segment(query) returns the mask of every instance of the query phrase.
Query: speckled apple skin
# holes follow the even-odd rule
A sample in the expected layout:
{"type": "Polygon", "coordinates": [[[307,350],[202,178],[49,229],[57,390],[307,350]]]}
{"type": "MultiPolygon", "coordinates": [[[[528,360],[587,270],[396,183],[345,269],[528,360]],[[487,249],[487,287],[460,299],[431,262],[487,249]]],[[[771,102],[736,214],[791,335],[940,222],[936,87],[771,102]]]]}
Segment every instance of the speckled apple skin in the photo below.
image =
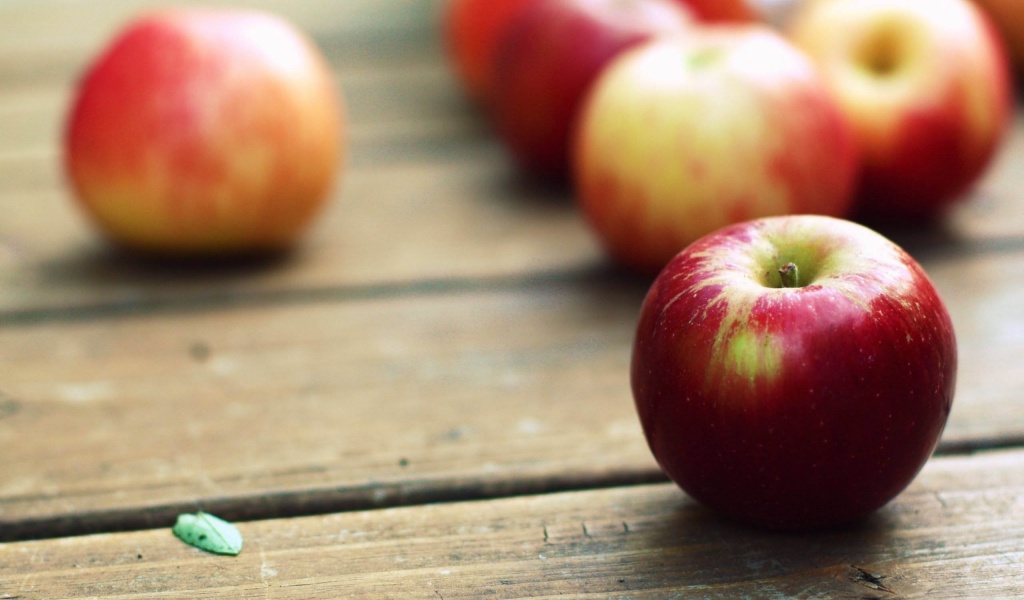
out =
{"type": "Polygon", "coordinates": [[[733,225],[700,239],[674,258],[653,283],[641,309],[632,356],[631,381],[638,415],[653,455],[666,473],[694,498],[729,518],[774,530],[813,530],[838,526],[860,519],[886,504],[911,482],[933,452],[953,405],[958,352],[952,322],[939,294],[917,262],[883,236],[850,221],[809,215],[769,218],[733,225]],[[783,287],[778,269],[792,261],[800,267],[799,287],[783,287]]]}

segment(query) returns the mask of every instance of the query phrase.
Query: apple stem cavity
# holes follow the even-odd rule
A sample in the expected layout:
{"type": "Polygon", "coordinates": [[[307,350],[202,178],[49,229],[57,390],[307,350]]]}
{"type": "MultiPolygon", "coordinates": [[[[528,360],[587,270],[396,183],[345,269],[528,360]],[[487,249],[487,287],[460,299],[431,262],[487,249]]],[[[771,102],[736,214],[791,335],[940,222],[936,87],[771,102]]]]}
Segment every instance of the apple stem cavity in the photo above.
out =
{"type": "Polygon", "coordinates": [[[794,262],[789,262],[777,270],[779,274],[782,282],[782,287],[787,288],[795,288],[800,287],[799,278],[799,271],[797,266],[794,262]]]}

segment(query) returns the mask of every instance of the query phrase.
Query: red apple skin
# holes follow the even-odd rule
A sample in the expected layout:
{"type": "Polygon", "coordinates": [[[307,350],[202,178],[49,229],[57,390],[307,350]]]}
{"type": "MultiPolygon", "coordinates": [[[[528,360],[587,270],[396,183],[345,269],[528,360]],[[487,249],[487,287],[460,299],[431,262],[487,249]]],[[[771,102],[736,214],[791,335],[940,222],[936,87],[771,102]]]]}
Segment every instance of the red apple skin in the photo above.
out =
{"type": "Polygon", "coordinates": [[[873,231],[853,222],[821,216],[802,215],[766,218],[729,226],[698,240],[672,260],[654,282],[641,308],[632,358],[631,379],[636,408],[651,451],[665,472],[696,500],[732,519],[773,530],[815,530],[842,525],[862,518],[890,501],[911,482],[933,451],[951,410],[958,352],[952,324],[939,295],[920,266],[900,248],[873,231]],[[799,266],[800,286],[783,288],[778,270],[790,261],[799,266]]]}
{"type": "Polygon", "coordinates": [[[610,255],[619,263],[638,272],[654,274],[690,242],[727,224],[770,215],[812,213],[844,217],[852,204],[858,161],[853,133],[812,63],[780,35],[762,25],[707,25],[683,35],[652,40],[621,55],[605,69],[586,100],[573,150],[573,180],[580,209],[610,255]]]}
{"type": "Polygon", "coordinates": [[[723,22],[755,22],[761,20],[759,12],[746,0],[676,0],[691,10],[699,20],[712,23],[723,22]]]}
{"type": "Polygon", "coordinates": [[[494,120],[499,134],[522,169],[540,179],[563,180],[568,175],[569,145],[579,108],[588,89],[606,63],[624,49],[657,35],[689,29],[693,22],[691,15],[673,0],[544,0],[530,5],[511,22],[499,42],[495,66],[494,120]]]}
{"type": "Polygon", "coordinates": [[[344,158],[344,105],[327,63],[310,41],[288,23],[272,15],[249,11],[183,9],[145,14],[128,25],[95,60],[81,80],[68,117],[65,135],[65,167],[79,204],[110,239],[127,248],[160,255],[229,255],[275,252],[293,245],[327,200],[344,158]]]}
{"type": "Polygon", "coordinates": [[[970,0],[827,0],[809,3],[796,15],[790,31],[792,39],[817,62],[856,130],[863,164],[856,204],[858,218],[873,223],[913,224],[940,218],[957,200],[963,200],[991,162],[1007,131],[1012,103],[1011,74],[1004,47],[990,21],[970,0]]]}
{"type": "Polygon", "coordinates": [[[442,9],[442,35],[446,53],[455,73],[468,96],[483,106],[489,105],[493,96],[494,56],[498,40],[508,23],[530,3],[538,0],[449,0],[442,9]]]}

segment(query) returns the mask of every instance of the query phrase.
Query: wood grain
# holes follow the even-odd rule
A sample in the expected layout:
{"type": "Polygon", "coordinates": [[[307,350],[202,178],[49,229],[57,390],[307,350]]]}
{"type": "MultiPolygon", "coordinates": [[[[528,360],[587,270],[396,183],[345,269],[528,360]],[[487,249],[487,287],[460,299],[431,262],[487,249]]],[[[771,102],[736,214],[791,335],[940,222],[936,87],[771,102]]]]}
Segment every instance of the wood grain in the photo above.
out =
{"type": "Polygon", "coordinates": [[[387,290],[373,289],[368,297],[297,299],[295,304],[194,306],[192,314],[160,314],[97,318],[0,328],[0,352],[8,414],[0,420],[0,444],[7,450],[0,488],[0,536],[39,525],[77,528],[100,513],[115,513],[107,520],[128,519],[128,509],[177,510],[198,500],[257,514],[309,509],[304,503],[340,506],[387,504],[452,496],[485,496],[658,476],[639,433],[625,379],[632,322],[643,288],[629,283],[582,277],[576,281],[537,277],[502,288],[478,287],[406,290],[389,298],[387,290]]]}
{"type": "Polygon", "coordinates": [[[661,598],[704,597],[812,598],[831,597],[884,598],[946,598],[1019,597],[1024,591],[1020,576],[1024,530],[1024,453],[1017,451],[932,460],[907,491],[864,523],[837,532],[799,535],[763,533],[719,520],[670,484],[348,513],[306,518],[239,523],[246,544],[239,557],[211,556],[178,542],[167,527],[148,531],[0,545],[0,597],[25,599],[61,597],[262,598],[524,598],[582,597],[661,598]]]}
{"type": "MultiPolygon", "coordinates": [[[[652,479],[659,477],[638,429],[628,384],[628,364],[633,328],[646,283],[596,270],[510,279],[425,282],[291,296],[152,305],[136,313],[100,310],[0,328],[0,362],[8,413],[0,421],[0,443],[5,449],[5,478],[0,483],[0,535],[21,537],[43,531],[74,532],[88,526],[132,527],[203,500],[233,515],[262,516],[433,500],[444,496],[475,497],[652,479]]],[[[1024,353],[1022,294],[1024,263],[1016,253],[941,262],[932,273],[946,293],[960,340],[960,372],[953,414],[943,439],[944,450],[1020,444],[1019,395],[1024,376],[1015,363],[1024,353]]]]}
{"type": "Polygon", "coordinates": [[[81,70],[120,25],[155,1],[69,2],[65,0],[0,1],[0,460],[0,540],[105,533],[0,544],[0,599],[70,597],[292,598],[363,597],[1023,597],[1024,431],[1020,421],[1024,347],[1024,170],[1024,110],[1019,110],[1005,145],[977,189],[946,220],[910,230],[884,231],[920,260],[947,301],[957,331],[961,358],[956,401],[940,450],[908,492],[860,527],[828,534],[795,536],[758,533],[719,521],[664,481],[644,443],[632,406],[627,369],[634,322],[648,282],[611,267],[564,188],[538,187],[516,173],[484,118],[463,99],[445,63],[436,23],[443,0],[227,1],[280,13],[311,34],[331,62],[349,107],[351,154],[333,201],[297,251],[271,260],[178,264],[146,262],[108,249],[74,206],[60,169],[62,121],[81,70]],[[199,507],[239,522],[248,545],[238,558],[211,557],[179,543],[168,530],[176,514],[199,507]]]}

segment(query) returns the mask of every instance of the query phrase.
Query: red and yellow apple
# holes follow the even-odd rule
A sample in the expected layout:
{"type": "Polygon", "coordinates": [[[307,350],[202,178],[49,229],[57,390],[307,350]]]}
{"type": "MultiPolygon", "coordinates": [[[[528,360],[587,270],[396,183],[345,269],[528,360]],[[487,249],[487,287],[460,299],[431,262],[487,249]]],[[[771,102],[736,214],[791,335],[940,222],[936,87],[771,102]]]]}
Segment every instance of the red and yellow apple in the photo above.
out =
{"type": "Polygon", "coordinates": [[[1010,74],[1003,46],[987,18],[968,0],[823,0],[808,3],[796,16],[789,33],[796,44],[808,53],[819,66],[856,131],[863,165],[856,206],[859,215],[873,222],[918,222],[938,217],[954,202],[964,198],[988,165],[1006,132],[1011,101],[1010,74]]]}
{"type": "Polygon", "coordinates": [[[852,200],[857,164],[853,134],[812,63],[780,35],[762,25],[703,26],[682,35],[654,40],[621,55],[603,72],[585,103],[573,152],[575,193],[585,216],[613,258],[637,271],[656,272],[687,244],[725,225],[758,217],[798,212],[845,216],[852,200]]]}
{"type": "Polygon", "coordinates": [[[676,256],[654,281],[642,305],[632,354],[631,383],[639,418],[652,453],[665,472],[692,497],[729,518],[771,529],[802,530],[825,528],[858,520],[887,503],[909,484],[933,452],[952,407],[958,352],[953,327],[941,298],[921,267],[904,251],[874,231],[850,221],[821,216],[799,215],[766,218],[729,226],[705,236],[676,256]]]}
{"type": "Polygon", "coordinates": [[[494,118],[498,132],[522,170],[543,179],[564,179],[568,172],[570,140],[582,99],[594,80],[609,60],[626,48],[658,35],[688,29],[692,24],[691,14],[673,0],[545,0],[531,4],[513,19],[499,41],[494,66],[494,118]]]}
{"type": "Polygon", "coordinates": [[[506,26],[528,3],[537,0],[448,0],[441,12],[442,35],[446,52],[455,73],[467,94],[482,105],[488,105],[492,96],[494,55],[497,42],[506,26]]]}
{"type": "Polygon", "coordinates": [[[344,161],[344,104],[327,62],[310,40],[286,21],[266,13],[234,10],[178,9],[148,13],[131,22],[91,64],[80,83],[66,123],[65,166],[78,201],[101,231],[119,245],[150,253],[173,255],[223,255],[278,251],[294,244],[326,202],[344,161]]]}

